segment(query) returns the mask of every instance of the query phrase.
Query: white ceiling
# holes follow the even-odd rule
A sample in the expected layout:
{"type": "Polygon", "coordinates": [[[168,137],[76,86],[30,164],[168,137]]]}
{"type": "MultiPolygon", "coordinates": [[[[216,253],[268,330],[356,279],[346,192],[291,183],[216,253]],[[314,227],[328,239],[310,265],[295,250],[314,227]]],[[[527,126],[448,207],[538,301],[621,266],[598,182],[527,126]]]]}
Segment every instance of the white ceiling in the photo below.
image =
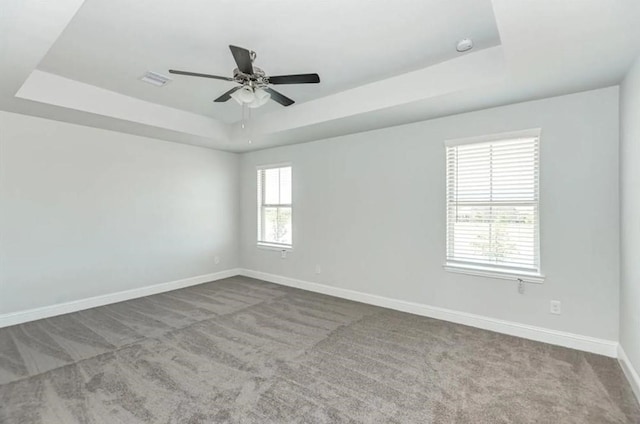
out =
{"type": "MultiPolygon", "coordinates": [[[[167,75],[170,68],[231,77],[235,66],[228,44],[239,45],[258,52],[256,64],[271,75],[317,72],[323,82],[318,85],[278,86],[278,90],[300,103],[370,82],[418,69],[456,56],[455,44],[460,38],[473,37],[477,50],[499,44],[499,37],[490,0],[435,0],[427,1],[405,0],[327,0],[316,2],[294,0],[256,1],[249,7],[240,7],[237,1],[184,0],[179,2],[151,0],[85,0],[84,4],[38,66],[40,70],[152,102],[212,117],[227,123],[240,120],[242,110],[233,102],[213,104],[212,100],[236,84],[232,82],[172,75],[175,81],[160,89],[138,80],[148,70],[167,75]]],[[[251,112],[263,114],[283,107],[271,101],[267,106],[251,112]]]]}
{"type": "Polygon", "coordinates": [[[312,140],[504,104],[617,84],[640,51],[640,3],[636,0],[440,0],[366,0],[305,2],[293,0],[239,2],[194,0],[173,1],[77,0],[3,0],[0,24],[0,109],[181,142],[234,151],[241,151],[312,140]],[[279,90],[298,101],[288,109],[273,103],[256,111],[250,124],[251,135],[239,129],[240,107],[234,103],[214,104],[212,100],[231,86],[228,82],[176,76],[170,84],[160,89],[137,80],[147,70],[165,73],[168,67],[229,76],[234,66],[227,44],[248,47],[258,52],[256,63],[270,74],[319,72],[321,85],[279,86],[279,90]],[[471,36],[478,46],[466,54],[455,53],[455,41],[471,36]]]}

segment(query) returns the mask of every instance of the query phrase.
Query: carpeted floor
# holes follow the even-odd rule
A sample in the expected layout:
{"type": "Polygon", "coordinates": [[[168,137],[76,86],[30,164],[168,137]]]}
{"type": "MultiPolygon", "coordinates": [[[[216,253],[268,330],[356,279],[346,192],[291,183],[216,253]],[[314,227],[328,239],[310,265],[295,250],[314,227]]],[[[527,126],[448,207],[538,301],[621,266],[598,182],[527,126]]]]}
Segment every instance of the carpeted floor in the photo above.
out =
{"type": "Polygon", "coordinates": [[[640,409],[617,362],[613,359],[316,294],[240,277],[11,327],[0,329],[0,423],[468,423],[640,423],[640,409]]]}

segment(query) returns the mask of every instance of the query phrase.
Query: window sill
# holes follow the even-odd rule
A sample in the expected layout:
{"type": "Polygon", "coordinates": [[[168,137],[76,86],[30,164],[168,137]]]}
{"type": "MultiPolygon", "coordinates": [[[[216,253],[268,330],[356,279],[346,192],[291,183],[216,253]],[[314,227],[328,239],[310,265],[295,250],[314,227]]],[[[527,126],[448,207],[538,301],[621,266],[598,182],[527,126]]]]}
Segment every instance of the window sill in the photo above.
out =
{"type": "Polygon", "coordinates": [[[493,278],[511,280],[516,280],[520,279],[528,283],[542,284],[545,279],[544,275],[540,274],[521,272],[508,272],[500,270],[496,270],[488,267],[464,266],[460,265],[444,264],[444,269],[449,272],[493,278]]]}
{"type": "Polygon", "coordinates": [[[292,251],[293,247],[290,245],[283,245],[264,243],[258,242],[256,246],[258,248],[268,250],[281,251],[285,250],[286,251],[292,251]]]}

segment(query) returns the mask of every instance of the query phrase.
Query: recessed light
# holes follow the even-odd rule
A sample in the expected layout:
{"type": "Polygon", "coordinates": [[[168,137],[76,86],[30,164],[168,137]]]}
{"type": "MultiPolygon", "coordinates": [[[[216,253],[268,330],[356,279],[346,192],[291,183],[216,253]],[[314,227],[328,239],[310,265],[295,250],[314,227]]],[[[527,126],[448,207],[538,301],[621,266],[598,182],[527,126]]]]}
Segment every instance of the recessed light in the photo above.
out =
{"type": "Polygon", "coordinates": [[[155,72],[147,71],[140,79],[140,80],[156,86],[161,87],[169,83],[172,79],[164,75],[155,72]]]}
{"type": "Polygon", "coordinates": [[[466,38],[461,40],[457,42],[456,50],[459,52],[464,52],[469,50],[473,48],[473,41],[470,39],[466,38]]]}

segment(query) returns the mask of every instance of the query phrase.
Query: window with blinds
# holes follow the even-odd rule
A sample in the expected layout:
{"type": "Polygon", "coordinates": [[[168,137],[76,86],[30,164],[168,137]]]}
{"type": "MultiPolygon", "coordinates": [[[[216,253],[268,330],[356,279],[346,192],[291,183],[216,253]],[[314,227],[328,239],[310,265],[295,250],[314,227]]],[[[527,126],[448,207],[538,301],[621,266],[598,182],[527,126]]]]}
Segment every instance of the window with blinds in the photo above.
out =
{"type": "Polygon", "coordinates": [[[447,232],[446,255],[447,266],[484,270],[513,274],[540,275],[539,232],[539,138],[535,136],[520,136],[506,139],[475,142],[448,142],[446,146],[446,182],[447,232]]]}
{"type": "Polygon", "coordinates": [[[258,216],[258,244],[268,246],[288,248],[292,247],[292,166],[278,166],[276,167],[264,167],[257,170],[258,216]]]}

